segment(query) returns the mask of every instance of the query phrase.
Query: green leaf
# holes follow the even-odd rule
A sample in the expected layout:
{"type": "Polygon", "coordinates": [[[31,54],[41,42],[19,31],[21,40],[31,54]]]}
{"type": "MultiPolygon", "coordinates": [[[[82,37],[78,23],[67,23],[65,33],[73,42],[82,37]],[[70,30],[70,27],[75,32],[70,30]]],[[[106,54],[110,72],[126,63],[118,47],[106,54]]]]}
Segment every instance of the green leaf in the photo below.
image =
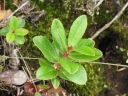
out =
{"type": "Polygon", "coordinates": [[[27,35],[29,31],[23,28],[18,28],[20,29],[16,29],[15,32],[16,35],[21,35],[22,36],[27,35]]]}
{"type": "Polygon", "coordinates": [[[90,39],[81,39],[77,45],[74,47],[77,48],[83,46],[94,47],[95,43],[95,41],[90,39]]]}
{"type": "Polygon", "coordinates": [[[2,55],[0,55],[0,61],[2,61],[8,58],[8,56],[2,55]]]}
{"type": "Polygon", "coordinates": [[[15,40],[14,41],[18,44],[24,44],[25,41],[24,36],[15,35],[15,40]]]}
{"type": "Polygon", "coordinates": [[[70,74],[65,70],[61,67],[59,67],[59,70],[71,81],[77,84],[86,84],[87,80],[87,74],[84,68],[82,67],[84,66],[79,65],[79,68],[77,72],[73,74],[70,74]]]}
{"type": "Polygon", "coordinates": [[[44,66],[44,65],[53,67],[48,60],[47,60],[43,58],[39,59],[39,62],[40,66],[44,66]]]}
{"type": "Polygon", "coordinates": [[[90,56],[81,54],[77,52],[71,52],[69,53],[69,57],[74,60],[80,62],[87,62],[99,59],[102,55],[102,52],[99,50],[95,48],[92,48],[95,53],[95,56],[90,56]]]}
{"type": "Polygon", "coordinates": [[[10,19],[9,26],[11,30],[16,30],[18,27],[18,19],[14,16],[13,15],[10,19]]]}
{"type": "Polygon", "coordinates": [[[84,34],[87,26],[87,19],[85,15],[81,15],[83,16],[79,16],[73,23],[70,30],[68,40],[68,46],[70,46],[74,47],[76,44],[77,46],[77,44],[80,40],[84,34]]]}
{"type": "Polygon", "coordinates": [[[59,70],[59,75],[62,79],[66,80],[70,80],[60,71],[59,70]]]}
{"type": "Polygon", "coordinates": [[[84,55],[95,56],[95,53],[92,48],[85,46],[80,46],[82,47],[74,48],[73,51],[74,51],[84,55]]]}
{"type": "Polygon", "coordinates": [[[36,46],[40,49],[44,56],[46,58],[51,62],[57,62],[59,58],[59,57],[55,48],[45,36],[37,36],[33,38],[33,41],[36,46]]]}
{"type": "Polygon", "coordinates": [[[19,18],[18,23],[18,28],[21,28],[25,26],[25,20],[21,18],[19,18]]]}
{"type": "Polygon", "coordinates": [[[0,30],[0,34],[3,34],[1,35],[6,36],[7,33],[12,31],[10,29],[9,27],[5,27],[0,30]]]}
{"type": "Polygon", "coordinates": [[[4,67],[1,65],[0,66],[0,73],[2,71],[4,67]]]}
{"type": "Polygon", "coordinates": [[[34,96],[43,96],[38,92],[36,92],[34,96]]]}
{"type": "Polygon", "coordinates": [[[15,37],[14,33],[10,32],[9,31],[6,35],[6,38],[7,42],[13,42],[15,38],[15,37]]]}
{"type": "Polygon", "coordinates": [[[57,89],[59,87],[60,83],[60,79],[56,77],[57,78],[53,78],[51,81],[54,88],[57,89]]]}
{"type": "Polygon", "coordinates": [[[51,87],[48,85],[39,84],[36,86],[40,86],[38,87],[45,89],[49,89],[51,87]]]}
{"type": "Polygon", "coordinates": [[[47,80],[55,78],[57,75],[58,74],[54,67],[52,66],[51,65],[48,61],[46,65],[46,62],[45,65],[42,61],[41,59],[40,62],[41,63],[42,63],[44,64],[39,64],[41,65],[40,69],[39,67],[36,73],[36,76],[38,79],[47,80]]]}
{"type": "Polygon", "coordinates": [[[79,66],[80,65],[71,61],[66,58],[60,58],[59,63],[60,61],[61,66],[68,72],[71,74],[73,74],[78,71],[79,66]]]}
{"type": "Polygon", "coordinates": [[[55,45],[59,50],[60,52],[64,53],[65,52],[67,48],[66,41],[66,37],[64,28],[60,20],[56,19],[54,19],[51,26],[51,31],[53,40],[55,45]]]}

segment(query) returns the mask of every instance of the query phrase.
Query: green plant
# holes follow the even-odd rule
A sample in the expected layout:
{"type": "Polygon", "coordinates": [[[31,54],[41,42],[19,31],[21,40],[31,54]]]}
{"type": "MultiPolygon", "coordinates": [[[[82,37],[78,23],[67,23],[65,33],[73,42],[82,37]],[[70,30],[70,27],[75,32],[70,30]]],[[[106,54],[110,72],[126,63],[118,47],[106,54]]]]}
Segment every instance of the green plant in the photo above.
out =
{"type": "Polygon", "coordinates": [[[36,91],[35,96],[43,96],[38,92],[37,93],[36,91]]]}
{"type": "Polygon", "coordinates": [[[3,66],[1,64],[0,67],[0,73],[3,69],[3,66]]]}
{"type": "Polygon", "coordinates": [[[77,84],[86,84],[87,79],[87,75],[85,70],[84,67],[78,62],[89,62],[93,60],[95,60],[101,57],[102,56],[102,52],[94,47],[95,42],[93,40],[89,39],[82,39],[83,34],[84,35],[87,25],[87,19],[85,15],[81,15],[83,16],[78,17],[73,23],[70,30],[68,38],[66,38],[66,36],[64,28],[60,20],[57,19],[53,20],[51,27],[51,32],[53,41],[52,43],[44,36],[37,36],[33,38],[33,41],[36,46],[40,49],[46,59],[40,59],[39,62],[40,66],[36,73],[36,77],[43,80],[47,80],[51,79],[52,85],[53,83],[54,88],[57,88],[60,84],[60,79],[58,78],[63,78],[63,79],[71,81],[77,84]]]}
{"type": "Polygon", "coordinates": [[[18,44],[23,44],[25,40],[24,37],[27,33],[28,35],[28,30],[27,30],[23,28],[25,25],[25,20],[21,18],[19,18],[19,19],[14,16],[13,15],[10,19],[10,21],[7,27],[5,27],[0,30],[0,34],[3,34],[1,35],[6,36],[7,43],[8,42],[13,42],[13,41],[17,43],[18,44]]]}
{"type": "Polygon", "coordinates": [[[87,81],[86,85],[79,85],[69,81],[66,82],[66,85],[65,85],[68,90],[66,90],[70,93],[75,94],[77,94],[73,96],[77,96],[78,93],[79,95],[80,96],[105,96],[103,95],[106,89],[109,88],[109,82],[108,84],[107,80],[104,75],[104,67],[103,65],[95,64],[83,64],[85,63],[81,64],[84,66],[88,75],[87,74],[88,78],[88,83],[87,81]]]}
{"type": "Polygon", "coordinates": [[[51,32],[53,41],[52,43],[44,36],[37,36],[33,38],[33,41],[36,46],[40,49],[46,59],[41,59],[39,60],[40,66],[36,73],[36,77],[43,80],[47,80],[51,79],[52,85],[53,83],[54,88],[57,88],[60,84],[60,79],[58,78],[63,78],[63,79],[71,81],[77,84],[86,84],[87,79],[87,75],[85,70],[83,66],[76,62],[87,62],[98,59],[99,58],[102,56],[102,52],[94,47],[95,42],[93,40],[87,39],[82,39],[83,34],[84,35],[87,25],[87,19],[85,15],[81,15],[83,16],[78,17],[73,23],[70,30],[68,38],[66,38],[64,28],[60,20],[57,19],[53,20],[51,28],[51,32]]]}

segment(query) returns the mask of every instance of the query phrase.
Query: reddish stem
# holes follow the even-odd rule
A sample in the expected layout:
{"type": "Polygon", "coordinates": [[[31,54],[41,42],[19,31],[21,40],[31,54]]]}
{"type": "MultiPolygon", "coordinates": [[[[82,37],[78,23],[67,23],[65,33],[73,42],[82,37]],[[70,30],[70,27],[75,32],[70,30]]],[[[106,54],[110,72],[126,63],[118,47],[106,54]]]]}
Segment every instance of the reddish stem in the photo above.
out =
{"type": "Polygon", "coordinates": [[[60,62],[59,64],[58,62],[57,66],[61,66],[60,62]]]}
{"type": "Polygon", "coordinates": [[[71,45],[70,47],[68,47],[67,51],[63,54],[63,58],[64,58],[68,57],[69,53],[73,48],[71,45]]]}
{"type": "Polygon", "coordinates": [[[68,48],[68,52],[69,52],[74,48],[71,46],[69,47],[68,48]]]}
{"type": "Polygon", "coordinates": [[[14,34],[15,32],[13,29],[12,33],[14,34]]]}
{"type": "Polygon", "coordinates": [[[67,50],[63,55],[64,58],[68,57],[69,54],[67,50]]]}
{"type": "Polygon", "coordinates": [[[55,69],[58,70],[58,67],[62,65],[59,63],[58,63],[55,69]]]}

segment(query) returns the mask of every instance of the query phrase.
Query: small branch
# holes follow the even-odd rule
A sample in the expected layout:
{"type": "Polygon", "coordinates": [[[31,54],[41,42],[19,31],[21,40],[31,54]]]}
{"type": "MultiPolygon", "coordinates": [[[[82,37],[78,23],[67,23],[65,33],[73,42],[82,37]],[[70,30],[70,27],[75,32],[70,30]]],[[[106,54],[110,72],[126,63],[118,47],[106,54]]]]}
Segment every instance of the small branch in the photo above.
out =
{"type": "Polygon", "coordinates": [[[22,8],[28,3],[30,2],[28,1],[27,1],[24,3],[13,12],[7,19],[9,19],[18,11],[22,8]]]}
{"type": "Polygon", "coordinates": [[[7,23],[8,21],[9,23],[9,19],[18,11],[22,8],[28,3],[30,2],[28,1],[27,1],[24,3],[14,11],[11,15],[6,18],[1,21],[3,22],[0,22],[0,28],[5,27],[7,23]]]}
{"type": "Polygon", "coordinates": [[[127,2],[124,6],[113,19],[108,23],[96,32],[91,38],[91,39],[95,39],[98,35],[106,29],[117,19],[122,15],[124,11],[127,7],[128,5],[128,0],[127,2]]]}
{"type": "Polygon", "coordinates": [[[93,9],[95,10],[97,7],[101,5],[104,0],[100,0],[97,4],[93,9]]]}
{"type": "Polygon", "coordinates": [[[33,78],[29,69],[28,65],[25,61],[22,55],[18,49],[18,51],[19,53],[22,58],[23,61],[25,65],[27,71],[30,77],[30,79],[31,79],[37,93],[37,89],[33,80],[33,78]]]}
{"type": "MultiPolygon", "coordinates": [[[[4,58],[11,58],[9,59],[13,58],[26,59],[33,60],[37,59],[37,60],[41,58],[36,58],[24,57],[10,57],[6,56],[8,57],[3,57],[4,58]]],[[[0,56],[0,60],[2,58],[2,56],[0,56]]]]}
{"type": "Polygon", "coordinates": [[[79,11],[84,11],[85,13],[86,9],[82,8],[74,8],[74,10],[79,11]]]}
{"type": "Polygon", "coordinates": [[[95,64],[108,65],[116,66],[123,67],[128,67],[128,65],[117,64],[111,63],[98,62],[86,62],[91,64],[95,64]]]}

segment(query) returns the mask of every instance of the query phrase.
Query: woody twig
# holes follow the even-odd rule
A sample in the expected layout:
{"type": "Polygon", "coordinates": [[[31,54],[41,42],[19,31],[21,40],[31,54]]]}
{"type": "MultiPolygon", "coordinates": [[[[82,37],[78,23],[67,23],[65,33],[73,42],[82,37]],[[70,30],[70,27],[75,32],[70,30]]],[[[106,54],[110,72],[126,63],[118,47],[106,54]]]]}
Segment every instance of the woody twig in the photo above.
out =
{"type": "Polygon", "coordinates": [[[127,2],[123,7],[117,14],[110,22],[106,24],[94,34],[91,38],[92,39],[94,39],[101,33],[106,29],[116,20],[122,15],[124,11],[128,6],[128,0],[127,2]]]}
{"type": "Polygon", "coordinates": [[[93,9],[95,9],[101,5],[104,0],[100,0],[93,9]]]}
{"type": "Polygon", "coordinates": [[[25,5],[29,3],[29,1],[27,1],[24,3],[15,10],[8,18],[9,19],[18,11],[24,7],[25,5]]]}

